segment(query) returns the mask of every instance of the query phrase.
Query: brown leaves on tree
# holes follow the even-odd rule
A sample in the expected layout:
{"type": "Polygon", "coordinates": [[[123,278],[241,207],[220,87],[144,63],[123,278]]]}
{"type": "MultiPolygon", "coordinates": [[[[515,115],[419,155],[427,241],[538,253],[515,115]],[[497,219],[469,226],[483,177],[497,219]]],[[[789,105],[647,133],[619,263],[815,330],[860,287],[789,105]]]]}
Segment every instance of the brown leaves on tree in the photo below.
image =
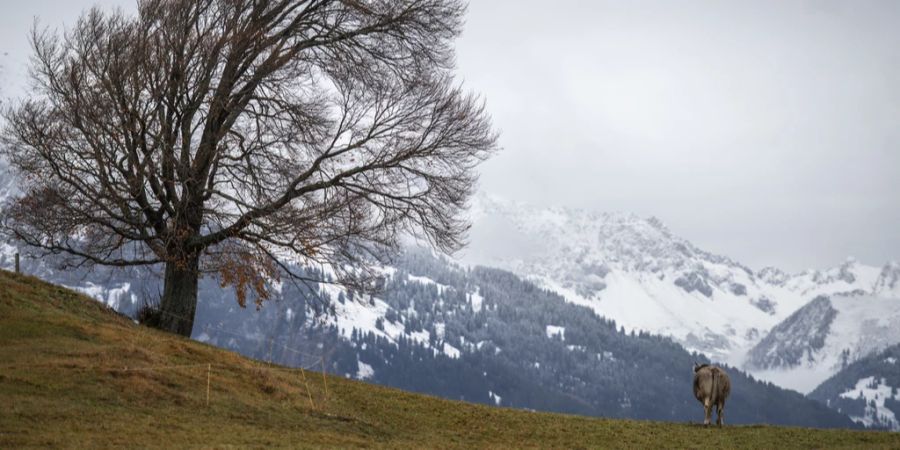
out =
{"type": "Polygon", "coordinates": [[[271,283],[280,281],[280,272],[269,256],[263,253],[240,249],[224,252],[216,261],[216,272],[219,277],[221,287],[233,286],[238,303],[242,308],[246,308],[248,295],[252,293],[257,311],[261,308],[264,301],[268,300],[270,296],[269,287],[271,283]]]}

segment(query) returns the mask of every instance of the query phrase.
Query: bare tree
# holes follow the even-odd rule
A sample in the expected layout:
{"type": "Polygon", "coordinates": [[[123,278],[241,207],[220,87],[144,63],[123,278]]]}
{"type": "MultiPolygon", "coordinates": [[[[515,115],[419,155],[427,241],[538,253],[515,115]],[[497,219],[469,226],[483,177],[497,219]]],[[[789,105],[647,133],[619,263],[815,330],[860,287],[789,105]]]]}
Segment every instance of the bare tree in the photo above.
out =
{"type": "Polygon", "coordinates": [[[461,216],[476,180],[475,167],[495,150],[496,136],[480,101],[454,84],[452,40],[460,34],[465,6],[457,0],[140,0],[136,17],[92,9],[64,34],[34,30],[31,98],[7,109],[2,151],[23,178],[23,194],[6,206],[2,224],[10,235],[42,251],[63,254],[69,263],[117,266],[165,265],[161,328],[184,335],[191,334],[200,275],[217,272],[223,284],[233,284],[243,307],[249,292],[259,305],[266,297],[266,282],[289,271],[290,263],[327,263],[340,283],[359,289],[370,287],[367,269],[396,250],[404,233],[418,235],[445,252],[461,248],[468,224],[461,216]]]}

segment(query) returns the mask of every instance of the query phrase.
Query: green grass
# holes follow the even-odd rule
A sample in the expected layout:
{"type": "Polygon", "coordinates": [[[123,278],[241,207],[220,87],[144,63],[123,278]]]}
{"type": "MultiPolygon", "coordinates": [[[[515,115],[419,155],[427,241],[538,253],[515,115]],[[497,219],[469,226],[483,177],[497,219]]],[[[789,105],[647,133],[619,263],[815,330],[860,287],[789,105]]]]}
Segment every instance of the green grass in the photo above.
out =
{"type": "Polygon", "coordinates": [[[820,448],[827,447],[900,448],[900,433],[819,430],[766,426],[729,426],[711,429],[695,425],[592,418],[497,408],[439,399],[330,376],[325,380],[320,372],[303,372],[267,365],[224,350],[138,326],[84,296],[32,278],[0,271],[0,448],[41,447],[95,448],[192,447],[214,448],[281,447],[397,447],[685,448],[820,448]],[[211,365],[209,406],[206,402],[207,365],[211,365]]]}

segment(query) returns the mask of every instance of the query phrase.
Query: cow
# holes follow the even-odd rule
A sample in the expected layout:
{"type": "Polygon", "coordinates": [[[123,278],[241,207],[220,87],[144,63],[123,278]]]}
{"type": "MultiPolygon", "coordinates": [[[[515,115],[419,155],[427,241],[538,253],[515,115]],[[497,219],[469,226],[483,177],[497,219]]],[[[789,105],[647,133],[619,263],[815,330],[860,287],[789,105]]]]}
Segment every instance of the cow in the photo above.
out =
{"type": "Polygon", "coordinates": [[[711,420],[712,408],[715,405],[717,412],[717,425],[721,426],[724,421],[724,409],[725,401],[730,393],[731,388],[730,379],[723,369],[709,364],[694,364],[694,377],[693,386],[695,398],[703,404],[705,412],[705,418],[704,425],[709,425],[711,420]]]}

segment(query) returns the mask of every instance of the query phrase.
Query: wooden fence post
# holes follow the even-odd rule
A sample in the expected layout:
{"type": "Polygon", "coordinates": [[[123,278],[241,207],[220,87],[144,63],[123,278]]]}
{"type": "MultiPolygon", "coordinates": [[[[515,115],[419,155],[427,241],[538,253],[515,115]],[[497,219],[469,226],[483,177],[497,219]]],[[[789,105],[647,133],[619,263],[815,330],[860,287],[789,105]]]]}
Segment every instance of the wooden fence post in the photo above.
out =
{"type": "Polygon", "coordinates": [[[20,272],[20,256],[18,252],[16,253],[15,254],[15,273],[19,274],[20,272]]]}
{"type": "Polygon", "coordinates": [[[313,400],[309,386],[308,380],[307,380],[305,375],[305,371],[301,365],[300,369],[303,380],[311,407],[314,410],[318,409],[317,408],[315,403],[313,400]]]}
{"type": "Polygon", "coordinates": [[[207,408],[209,406],[210,392],[210,382],[211,364],[208,364],[207,379],[206,401],[206,403],[207,408]]]}
{"type": "Polygon", "coordinates": [[[321,360],[322,364],[322,372],[323,382],[325,394],[324,400],[327,402],[328,398],[328,391],[326,375],[326,367],[325,356],[323,355],[321,360]]]}

